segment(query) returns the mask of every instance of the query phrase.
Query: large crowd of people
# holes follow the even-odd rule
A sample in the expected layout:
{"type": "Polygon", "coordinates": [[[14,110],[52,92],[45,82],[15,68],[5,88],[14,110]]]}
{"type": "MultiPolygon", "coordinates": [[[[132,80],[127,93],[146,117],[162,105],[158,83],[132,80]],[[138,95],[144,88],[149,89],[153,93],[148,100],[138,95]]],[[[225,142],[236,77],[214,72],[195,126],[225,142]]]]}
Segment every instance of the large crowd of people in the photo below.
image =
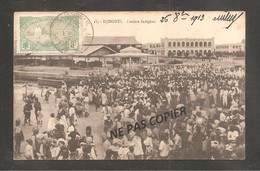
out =
{"type": "MultiPolygon", "coordinates": [[[[41,93],[47,104],[49,96],[54,95],[55,99],[55,105],[58,113],[47,114],[42,111],[40,102],[34,94],[27,91],[24,96],[24,125],[30,124],[30,116],[33,109],[37,120],[37,124],[41,125],[43,116],[50,115],[47,128],[43,133],[37,127],[32,130],[32,136],[25,140],[27,144],[23,154],[27,160],[94,160],[99,159],[93,136],[101,136],[105,153],[105,160],[137,160],[142,159],[146,160],[153,159],[165,160],[180,159],[210,159],[215,160],[228,159],[245,159],[245,71],[243,67],[224,68],[211,62],[203,62],[203,63],[162,66],[155,65],[142,68],[143,69],[98,77],[91,75],[87,78],[78,82],[74,85],[68,87],[65,82],[55,90],[53,94],[47,89],[41,93]],[[129,132],[118,138],[111,138],[111,131],[132,124],[146,120],[173,109],[177,108],[185,105],[186,115],[154,125],[149,125],[144,129],[129,132]],[[94,114],[88,109],[90,105],[94,105],[97,112],[104,116],[103,130],[97,135],[92,135],[92,127],[86,126],[85,135],[80,135],[77,130],[77,120],[94,114]]],[[[22,121],[16,120],[14,137],[16,155],[20,155],[20,143],[25,139],[21,127],[22,121]]]]}

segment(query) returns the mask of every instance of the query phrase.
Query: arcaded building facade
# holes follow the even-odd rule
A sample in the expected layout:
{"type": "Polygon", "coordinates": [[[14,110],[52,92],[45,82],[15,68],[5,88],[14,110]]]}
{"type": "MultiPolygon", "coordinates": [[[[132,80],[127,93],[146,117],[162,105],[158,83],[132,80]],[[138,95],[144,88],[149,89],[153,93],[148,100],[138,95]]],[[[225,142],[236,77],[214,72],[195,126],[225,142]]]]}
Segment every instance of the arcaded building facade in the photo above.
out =
{"type": "Polygon", "coordinates": [[[213,38],[201,39],[179,38],[181,39],[162,38],[161,41],[161,45],[162,49],[161,50],[161,54],[170,57],[177,57],[175,56],[182,57],[193,57],[200,56],[205,57],[212,54],[214,51],[214,36],[213,38]]]}

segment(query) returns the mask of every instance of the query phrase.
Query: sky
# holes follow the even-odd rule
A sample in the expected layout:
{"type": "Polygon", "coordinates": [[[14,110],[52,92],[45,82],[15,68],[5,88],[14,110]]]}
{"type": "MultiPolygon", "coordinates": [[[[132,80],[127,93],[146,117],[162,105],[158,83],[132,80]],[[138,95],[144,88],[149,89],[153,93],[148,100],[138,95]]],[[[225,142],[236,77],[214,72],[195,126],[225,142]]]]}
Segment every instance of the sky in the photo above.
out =
{"type": "MultiPolygon", "coordinates": [[[[218,15],[224,15],[229,12],[221,11],[208,12],[204,11],[184,11],[189,15],[187,19],[180,19],[181,15],[179,16],[177,21],[173,23],[173,20],[177,11],[171,11],[157,12],[152,12],[83,12],[89,19],[92,22],[94,30],[94,36],[135,36],[137,41],[141,43],[159,43],[161,39],[166,37],[171,38],[210,38],[214,37],[215,44],[236,43],[241,42],[245,37],[245,19],[246,13],[244,12],[227,30],[226,27],[232,22],[224,21],[213,21],[213,17],[218,17],[218,15]],[[191,16],[201,16],[202,19],[202,14],[204,14],[204,18],[202,21],[196,20],[192,26],[191,24],[191,16]],[[156,22],[149,24],[145,23],[126,23],[129,21],[133,21],[137,21],[146,20],[151,20],[156,22]],[[104,20],[121,20],[123,23],[104,23],[104,20]],[[165,15],[172,14],[168,18],[168,22],[160,22],[161,18],[167,16],[165,15]],[[96,21],[100,23],[94,22],[96,21]]],[[[229,14],[233,15],[237,14],[237,16],[243,12],[241,11],[230,11],[229,14]]]]}

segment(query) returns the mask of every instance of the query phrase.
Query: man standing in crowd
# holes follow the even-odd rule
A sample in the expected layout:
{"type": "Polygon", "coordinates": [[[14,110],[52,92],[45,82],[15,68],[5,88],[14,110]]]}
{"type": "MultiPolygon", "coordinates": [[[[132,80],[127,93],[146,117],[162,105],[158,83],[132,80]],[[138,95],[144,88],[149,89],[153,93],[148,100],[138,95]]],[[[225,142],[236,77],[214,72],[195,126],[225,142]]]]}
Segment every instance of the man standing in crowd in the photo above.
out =
{"type": "Polygon", "coordinates": [[[31,114],[32,106],[30,102],[28,100],[25,105],[23,110],[24,114],[24,127],[26,123],[27,125],[27,122],[30,126],[31,124],[31,118],[30,120],[31,114]]]}
{"type": "Polygon", "coordinates": [[[39,112],[43,109],[41,107],[41,103],[39,101],[37,97],[36,96],[34,104],[35,114],[37,124],[39,124],[39,112]]]}

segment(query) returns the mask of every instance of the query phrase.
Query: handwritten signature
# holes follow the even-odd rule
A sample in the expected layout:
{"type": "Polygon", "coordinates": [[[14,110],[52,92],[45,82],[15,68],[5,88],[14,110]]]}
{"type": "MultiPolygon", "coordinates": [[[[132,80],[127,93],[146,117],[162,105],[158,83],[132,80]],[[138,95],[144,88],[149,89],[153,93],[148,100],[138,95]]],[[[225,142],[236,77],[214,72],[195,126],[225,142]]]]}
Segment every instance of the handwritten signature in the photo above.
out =
{"type": "Polygon", "coordinates": [[[213,21],[223,21],[232,22],[226,27],[224,28],[229,29],[232,24],[239,18],[243,15],[243,12],[240,13],[242,14],[237,15],[239,14],[231,14],[230,12],[225,12],[227,13],[222,15],[218,15],[218,16],[213,18],[213,21]]]}

